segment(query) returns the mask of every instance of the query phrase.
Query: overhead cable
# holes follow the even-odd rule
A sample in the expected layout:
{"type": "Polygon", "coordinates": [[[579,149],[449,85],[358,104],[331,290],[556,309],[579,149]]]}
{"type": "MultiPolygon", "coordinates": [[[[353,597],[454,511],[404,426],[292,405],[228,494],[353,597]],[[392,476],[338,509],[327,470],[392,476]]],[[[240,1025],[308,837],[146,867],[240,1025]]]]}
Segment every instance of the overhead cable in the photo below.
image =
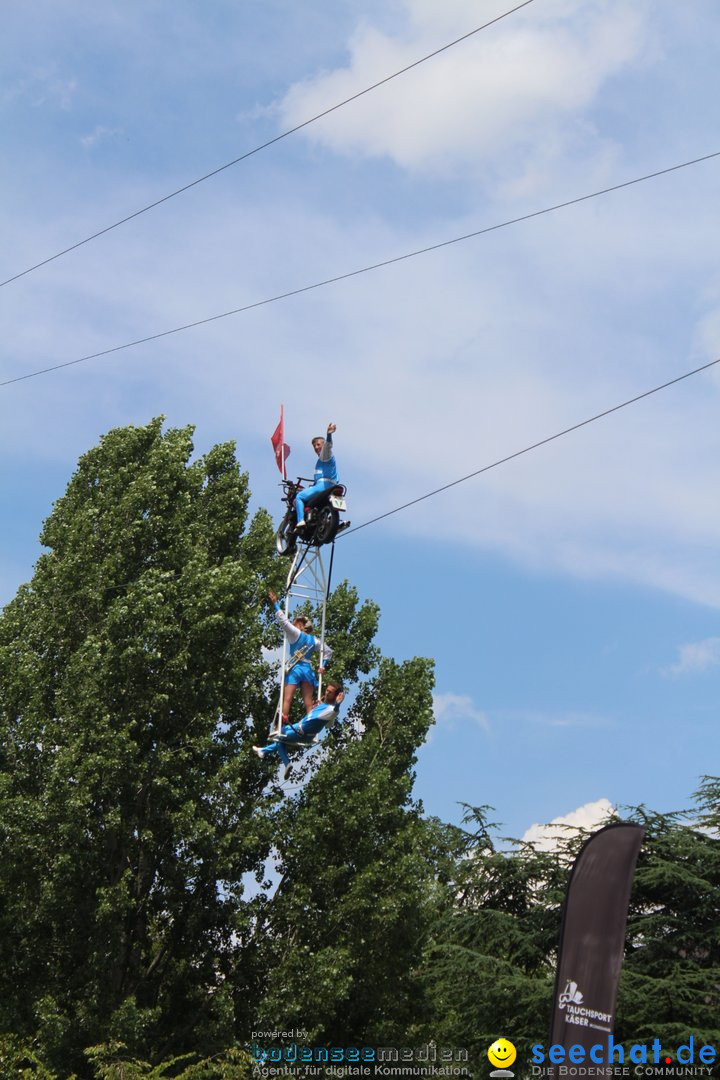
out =
{"type": "Polygon", "coordinates": [[[470,38],[530,4],[534,0],[524,0],[520,4],[441,47],[320,112],[315,115],[192,181],[79,241],[0,282],[0,288],[19,279],[123,225],[249,158],[367,94],[470,38]]]}
{"type": "MultiPolygon", "coordinates": [[[[713,361],[684,373],[666,382],[622,402],[556,433],[480,468],[466,475],[381,514],[357,526],[339,534],[338,539],[351,535],[361,530],[462,483],[511,461],[624,408],[693,376],[709,369],[720,363],[720,356],[713,361]]],[[[134,578],[119,584],[103,586],[106,592],[122,589],[137,583],[138,579],[134,578]]]]}
{"type": "Polygon", "coordinates": [[[427,246],[304,286],[300,287],[218,314],[207,317],[167,330],[148,335],[123,344],[17,376],[0,382],[0,388],[45,374],[109,355],[264,306],[305,293],[426,254],[574,205],[719,157],[718,151],[580,196],[444,241],[427,246]]]}
{"type": "Polygon", "coordinates": [[[341,536],[348,536],[367,527],[449,489],[511,461],[610,415],[693,376],[709,369],[720,363],[720,356],[714,360],[680,375],[664,383],[624,401],[573,425],[482,467],[472,472],[390,510],[344,532],[341,536]]]}

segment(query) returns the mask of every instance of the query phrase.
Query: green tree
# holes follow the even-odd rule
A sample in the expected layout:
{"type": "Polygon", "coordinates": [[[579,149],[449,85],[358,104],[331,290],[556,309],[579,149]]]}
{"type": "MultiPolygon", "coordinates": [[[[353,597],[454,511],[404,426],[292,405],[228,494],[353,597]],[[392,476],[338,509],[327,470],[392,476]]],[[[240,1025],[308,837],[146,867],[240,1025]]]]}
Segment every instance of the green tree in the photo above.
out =
{"type": "MultiPolygon", "coordinates": [[[[417,751],[432,721],[430,662],[418,658],[399,664],[381,657],[374,643],[379,611],[345,582],[331,595],[327,627],[335,652],[333,666],[351,685],[347,719],[296,765],[296,791],[282,791],[272,761],[257,762],[250,745],[264,739],[276,704],[277,674],[262,652],[279,639],[267,600],[267,585],[279,590],[288,565],[274,556],[270,518],[262,511],[248,522],[248,486],[228,443],[193,461],[190,430],[163,431],[158,419],[145,427],[112,431],[85,456],[45,525],[35,575],[0,615],[0,1067],[37,1077],[245,1077],[251,1064],[238,1046],[257,1028],[304,1028],[310,1041],[327,1044],[418,1045],[426,1040],[470,1050],[477,1066],[485,1066],[487,1045],[502,1034],[521,1051],[547,1033],[561,912],[570,860],[583,835],[547,854],[515,841],[495,841],[484,809],[469,810],[463,830],[426,819],[412,792],[417,751]]],[[[631,899],[626,962],[620,989],[616,1039],[720,1042],[720,779],[705,778],[690,816],[631,811],[648,828],[631,899]]]]}
{"type": "Polygon", "coordinates": [[[13,1035],[0,1035],[0,1076],[10,1078],[14,1080],[57,1080],[57,1074],[46,1068],[35,1052],[34,1048],[24,1041],[13,1035]]]}
{"type": "Polygon", "coordinates": [[[249,1053],[239,1049],[233,1049],[209,1059],[197,1060],[194,1054],[168,1059],[156,1065],[127,1055],[125,1047],[120,1044],[108,1044],[90,1048],[85,1052],[94,1069],[93,1076],[97,1080],[171,1080],[251,1080],[253,1073],[253,1062],[249,1053]]]}
{"type": "Polygon", "coordinates": [[[493,837],[494,826],[487,821],[488,807],[467,807],[464,822],[468,829],[446,828],[450,837],[445,845],[454,854],[454,864],[448,876],[443,909],[432,928],[424,950],[422,976],[426,996],[425,1037],[447,1047],[461,1047],[469,1050],[471,1062],[479,1069],[487,1066],[487,1047],[501,1035],[512,1040],[518,1051],[519,1065],[524,1062],[531,1044],[547,1037],[556,955],[569,856],[561,850],[548,853],[516,840],[504,840],[501,847],[493,837]]]}
{"type": "Polygon", "coordinates": [[[42,531],[43,553],[31,583],[21,589],[0,618],[0,1029],[34,1038],[40,1056],[64,1075],[73,1068],[84,1075],[83,1047],[112,1038],[147,1056],[224,1047],[235,1033],[230,982],[244,918],[242,877],[265,859],[274,828],[261,796],[265,780],[249,750],[255,735],[246,718],[263,713],[269,669],[260,659],[266,582],[275,579],[271,522],[263,511],[247,524],[248,486],[227,443],[191,463],[191,430],[169,430],[157,419],[145,427],[114,430],[85,456],[42,531]]]}
{"type": "MultiPolygon", "coordinates": [[[[269,970],[275,961],[260,944],[266,938],[269,915],[274,906],[269,902],[277,884],[269,864],[262,863],[255,867],[256,893],[246,906],[246,918],[236,932],[237,951],[231,979],[235,1003],[236,1029],[239,1038],[249,1041],[251,1031],[259,1026],[259,1003],[266,991],[269,970]]],[[[327,637],[334,649],[330,673],[342,678],[350,691],[360,674],[368,674],[377,663],[380,655],[373,641],[378,625],[378,607],[369,600],[359,605],[357,591],[344,581],[332,592],[327,604],[327,637]]],[[[295,809],[291,788],[290,799],[278,783],[277,758],[271,757],[256,765],[260,774],[268,783],[265,807],[272,807],[275,824],[274,847],[270,864],[278,858],[277,846],[288,831],[295,809]]],[[[345,741],[335,730],[319,751],[294,757],[293,770],[295,789],[321,769],[327,756],[327,747],[345,741]]],[[[257,740],[265,743],[272,714],[262,700],[255,715],[257,740]]],[[[265,644],[271,648],[279,645],[281,638],[268,606],[266,616],[268,620],[265,644]]],[[[275,704],[277,700],[277,671],[269,686],[267,700],[275,704]]],[[[297,720],[303,713],[297,700],[294,705],[297,720]]],[[[308,609],[318,623],[319,614],[308,609]]],[[[286,571],[288,563],[279,564],[286,571]]],[[[280,1002],[277,1008],[286,1008],[280,1002]]]]}
{"type": "MultiPolygon", "coordinates": [[[[274,556],[271,523],[263,511],[247,522],[248,487],[228,444],[193,462],[190,430],[163,431],[158,419],[146,427],[112,431],[84,458],[41,532],[45,549],[31,583],[21,589],[0,617],[0,951],[2,990],[0,1026],[16,1059],[51,1076],[242,1075],[248,1064],[227,1048],[248,1038],[262,1016],[295,1014],[304,1027],[318,1005],[316,988],[296,997],[296,990],[332,973],[336,953],[344,973],[322,989],[327,1010],[316,1031],[334,1038],[399,1030],[412,1014],[408,990],[428,919],[435,841],[411,795],[414,754],[431,721],[431,675],[427,662],[380,663],[378,674],[359,691],[351,719],[297,767],[308,787],[288,800],[275,782],[274,766],[251,755],[250,744],[264,738],[274,709],[277,673],[261,657],[278,636],[267,601],[267,585],[279,589],[288,565],[274,556]],[[315,875],[321,865],[318,842],[330,861],[344,860],[330,890],[315,875]],[[270,852],[279,862],[283,883],[276,894],[268,873],[270,852]],[[302,964],[308,951],[321,954],[320,967],[302,964]],[[295,940],[295,913],[305,911],[300,939],[295,940]]],[[[378,666],[377,608],[344,582],[330,597],[327,628],[335,649],[334,669],[352,683],[378,666]]]]}
{"type": "Polygon", "coordinates": [[[638,862],[631,899],[628,927],[628,945],[620,984],[615,1038],[629,1044],[659,1039],[663,1048],[670,1052],[693,1036],[696,1047],[708,1043],[720,1049],[720,777],[705,777],[695,797],[695,808],[687,812],[662,814],[640,807],[630,809],[631,816],[645,826],[646,834],[638,862]]]}
{"type": "MultiPolygon", "coordinates": [[[[499,1036],[509,1037],[518,1049],[518,1067],[522,1073],[531,1044],[546,1041],[549,1028],[562,909],[571,862],[589,833],[580,830],[570,838],[559,834],[555,852],[542,852],[512,839],[499,849],[486,819],[486,808],[468,810],[469,830],[449,830],[454,859],[442,912],[433,926],[425,948],[422,973],[426,999],[426,1035],[445,1045],[467,1047],[477,1068],[487,1064],[486,1049],[499,1036]]],[[[644,807],[626,808],[622,819],[638,821],[647,828],[631,892],[624,964],[619,986],[614,1041],[650,1044],[657,1037],[668,1052],[694,1037],[695,1045],[720,1044],[720,779],[707,777],[697,794],[695,809],[684,813],[655,813],[644,807]]]]}
{"type": "Polygon", "coordinates": [[[275,847],[280,884],[258,919],[254,938],[268,978],[258,1010],[258,1027],[276,1026],[282,1016],[283,1026],[306,1029],[309,1041],[327,1045],[378,1044],[405,1037],[413,1022],[420,986],[413,973],[431,915],[436,856],[432,830],[422,819],[421,806],[412,799],[414,756],[432,721],[431,697],[432,677],[429,662],[416,659],[401,665],[383,659],[376,677],[362,688],[346,722],[328,736],[325,758],[296,798],[285,808],[275,847]]]}

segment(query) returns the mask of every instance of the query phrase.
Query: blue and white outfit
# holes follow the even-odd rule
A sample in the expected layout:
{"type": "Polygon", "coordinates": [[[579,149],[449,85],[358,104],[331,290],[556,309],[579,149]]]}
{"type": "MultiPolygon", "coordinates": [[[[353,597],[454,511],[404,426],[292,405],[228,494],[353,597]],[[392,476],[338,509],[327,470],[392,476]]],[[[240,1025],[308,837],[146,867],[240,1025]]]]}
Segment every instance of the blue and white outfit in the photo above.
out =
{"type": "Polygon", "coordinates": [[[257,754],[262,757],[276,752],[287,769],[290,764],[290,759],[286,748],[299,743],[305,744],[321,731],[325,727],[331,728],[335,723],[339,712],[339,705],[332,705],[320,701],[301,722],[284,725],[280,734],[274,741],[264,747],[256,749],[257,754]]]}
{"type": "Polygon", "coordinates": [[[275,619],[282,628],[289,644],[289,658],[286,666],[285,685],[299,685],[304,682],[310,684],[317,691],[318,681],[311,663],[313,657],[319,650],[319,667],[324,668],[332,655],[332,648],[326,644],[321,648],[321,643],[315,636],[302,631],[291,622],[281,609],[280,604],[275,602],[275,619]]]}
{"type": "Polygon", "coordinates": [[[304,520],[305,502],[312,496],[326,491],[339,483],[336,462],[333,451],[332,433],[328,433],[321,451],[316,463],[314,474],[314,482],[312,486],[298,493],[295,500],[297,522],[299,526],[304,520]]]}

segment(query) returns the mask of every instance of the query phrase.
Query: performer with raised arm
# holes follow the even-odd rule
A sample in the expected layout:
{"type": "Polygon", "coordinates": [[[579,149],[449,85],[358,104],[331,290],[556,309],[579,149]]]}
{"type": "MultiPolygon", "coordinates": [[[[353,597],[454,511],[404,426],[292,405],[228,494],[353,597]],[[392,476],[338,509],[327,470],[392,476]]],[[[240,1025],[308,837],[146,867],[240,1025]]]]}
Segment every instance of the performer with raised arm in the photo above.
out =
{"type": "Polygon", "coordinates": [[[306,524],[304,516],[305,504],[310,497],[326,491],[339,483],[332,438],[336,428],[335,423],[329,423],[327,429],[326,437],[317,436],[312,439],[312,446],[318,456],[314,473],[314,482],[312,486],[299,492],[296,497],[295,504],[297,521],[296,528],[297,533],[301,536],[306,524]]]}
{"type": "Polygon", "coordinates": [[[315,654],[318,653],[320,674],[324,673],[326,666],[332,655],[332,650],[328,644],[321,645],[321,641],[311,633],[312,623],[308,617],[301,615],[292,620],[288,619],[281,608],[277,595],[270,589],[267,593],[275,608],[275,620],[283,630],[289,646],[289,658],[286,664],[282,705],[282,723],[288,723],[290,710],[297,686],[300,686],[306,713],[312,709],[318,690],[318,681],[311,662],[315,654]]]}

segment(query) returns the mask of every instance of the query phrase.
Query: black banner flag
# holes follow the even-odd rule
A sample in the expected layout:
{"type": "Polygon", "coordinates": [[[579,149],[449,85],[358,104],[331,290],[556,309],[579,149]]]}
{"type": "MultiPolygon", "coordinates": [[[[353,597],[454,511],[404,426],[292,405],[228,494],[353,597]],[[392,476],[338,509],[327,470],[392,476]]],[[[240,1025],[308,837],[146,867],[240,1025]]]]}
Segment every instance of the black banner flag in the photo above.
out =
{"type": "MultiPolygon", "coordinates": [[[[569,879],[561,932],[551,1027],[550,1045],[557,1044],[565,1048],[565,1066],[573,1060],[566,1055],[572,1045],[584,1047],[584,1065],[590,1070],[586,1075],[603,1076],[613,1069],[606,1059],[607,1047],[613,1032],[617,988],[623,960],[629,898],[636,863],[645,830],[640,825],[617,823],[602,828],[586,841],[575,860],[569,879]],[[597,1062],[600,1052],[589,1053],[590,1049],[602,1045],[601,1063],[597,1062]]],[[[551,1075],[558,1076],[560,1066],[556,1064],[551,1075]]]]}

